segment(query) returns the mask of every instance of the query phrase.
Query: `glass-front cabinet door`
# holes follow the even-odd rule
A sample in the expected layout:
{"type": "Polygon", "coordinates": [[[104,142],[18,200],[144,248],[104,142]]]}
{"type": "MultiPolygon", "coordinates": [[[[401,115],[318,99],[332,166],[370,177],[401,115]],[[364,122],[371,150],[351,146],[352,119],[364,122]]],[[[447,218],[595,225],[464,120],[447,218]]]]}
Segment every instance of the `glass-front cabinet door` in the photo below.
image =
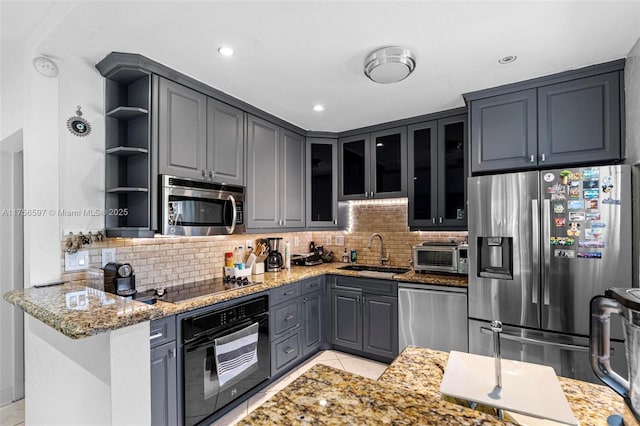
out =
{"type": "Polygon", "coordinates": [[[369,193],[370,179],[370,163],[368,160],[370,156],[370,139],[368,134],[347,137],[339,140],[340,160],[340,192],[339,196],[341,200],[358,199],[367,198],[369,193]]]}
{"type": "Polygon", "coordinates": [[[402,127],[376,132],[371,134],[372,170],[370,193],[369,198],[386,198],[406,196],[407,192],[406,186],[407,178],[407,172],[406,168],[407,156],[406,127],[402,127]]]}
{"type": "Polygon", "coordinates": [[[337,140],[326,138],[311,138],[307,138],[306,162],[307,178],[307,204],[306,208],[307,214],[306,222],[308,227],[336,227],[338,222],[337,194],[338,190],[337,167],[337,140]]]}
{"type": "Polygon", "coordinates": [[[438,120],[438,149],[440,153],[438,157],[438,190],[439,194],[438,211],[438,224],[450,227],[467,227],[466,208],[466,180],[467,176],[466,155],[467,115],[460,115],[438,120]]]}
{"type": "Polygon", "coordinates": [[[410,226],[435,226],[437,222],[437,148],[437,121],[429,121],[429,122],[408,126],[408,194],[409,198],[408,209],[408,218],[410,226]]]}

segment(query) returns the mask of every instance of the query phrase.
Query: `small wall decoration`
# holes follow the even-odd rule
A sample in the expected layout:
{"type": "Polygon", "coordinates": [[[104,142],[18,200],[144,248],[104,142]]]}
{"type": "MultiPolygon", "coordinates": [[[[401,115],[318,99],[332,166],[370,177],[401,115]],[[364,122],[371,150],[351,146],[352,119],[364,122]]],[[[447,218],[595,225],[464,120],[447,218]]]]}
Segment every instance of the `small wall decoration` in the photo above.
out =
{"type": "Polygon", "coordinates": [[[82,137],[87,136],[91,131],[91,125],[82,117],[81,106],[77,106],[76,116],[70,117],[67,121],[67,127],[71,133],[77,136],[82,137]]]}

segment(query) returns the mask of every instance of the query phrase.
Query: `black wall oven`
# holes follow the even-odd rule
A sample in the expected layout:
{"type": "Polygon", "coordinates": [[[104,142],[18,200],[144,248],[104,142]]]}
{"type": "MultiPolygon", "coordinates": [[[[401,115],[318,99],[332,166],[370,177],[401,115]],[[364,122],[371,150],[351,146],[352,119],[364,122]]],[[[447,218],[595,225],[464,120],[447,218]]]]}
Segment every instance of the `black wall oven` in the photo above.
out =
{"type": "Polygon", "coordinates": [[[223,408],[252,389],[270,378],[270,365],[268,296],[261,296],[237,304],[196,315],[184,317],[180,323],[182,330],[182,363],[183,375],[182,402],[183,424],[187,426],[201,424],[223,408]]]}

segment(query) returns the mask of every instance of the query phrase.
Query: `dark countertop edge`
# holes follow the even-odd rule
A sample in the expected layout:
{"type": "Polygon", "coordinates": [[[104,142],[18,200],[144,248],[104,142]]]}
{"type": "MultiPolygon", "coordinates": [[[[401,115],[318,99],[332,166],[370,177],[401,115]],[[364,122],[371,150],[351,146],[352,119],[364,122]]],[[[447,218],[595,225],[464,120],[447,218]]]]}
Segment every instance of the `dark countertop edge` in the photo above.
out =
{"type": "MultiPolygon", "coordinates": [[[[143,322],[165,318],[178,314],[213,305],[274,288],[302,280],[325,275],[337,275],[359,277],[355,271],[343,271],[337,266],[332,270],[320,269],[315,270],[311,267],[298,266],[294,268],[303,268],[308,269],[304,277],[283,277],[275,283],[260,283],[246,289],[231,290],[222,294],[206,296],[191,300],[196,304],[183,305],[179,303],[175,304],[160,301],[154,305],[146,305],[151,308],[146,312],[142,312],[129,321],[124,321],[111,327],[92,327],[85,331],[75,331],[78,327],[76,322],[67,320],[43,307],[23,298],[21,303],[15,300],[10,300],[12,295],[24,292],[24,289],[6,292],[3,296],[4,300],[21,309],[26,313],[51,327],[62,334],[72,339],[79,339],[123,328],[143,322]],[[216,300],[207,300],[214,297],[216,300]],[[249,293],[244,293],[247,289],[249,293]]],[[[390,281],[419,283],[447,287],[467,287],[468,283],[451,282],[447,283],[435,282],[427,282],[430,276],[436,276],[446,280],[447,275],[435,274],[425,274],[419,278],[414,276],[414,270],[406,273],[394,275],[390,281]]]]}

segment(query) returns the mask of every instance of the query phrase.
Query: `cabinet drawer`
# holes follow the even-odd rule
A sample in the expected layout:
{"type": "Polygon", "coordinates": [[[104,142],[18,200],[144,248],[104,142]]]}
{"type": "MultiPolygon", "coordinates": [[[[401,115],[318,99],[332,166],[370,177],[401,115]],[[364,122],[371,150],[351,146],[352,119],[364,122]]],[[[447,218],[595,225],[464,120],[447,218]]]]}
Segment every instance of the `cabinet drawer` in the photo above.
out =
{"type": "Polygon", "coordinates": [[[279,371],[287,367],[293,363],[300,357],[300,352],[301,342],[299,333],[296,333],[272,344],[272,376],[279,371]]]}
{"type": "Polygon", "coordinates": [[[335,283],[331,288],[351,290],[360,290],[366,293],[393,296],[397,296],[397,281],[376,279],[344,276],[338,276],[335,283]]]}
{"type": "Polygon", "coordinates": [[[314,291],[318,290],[322,288],[322,285],[323,277],[315,277],[317,278],[313,278],[302,281],[300,284],[302,287],[301,293],[303,294],[307,294],[314,291]]]}
{"type": "Polygon", "coordinates": [[[297,281],[296,283],[285,285],[271,290],[270,296],[270,306],[274,306],[278,304],[295,298],[300,295],[300,289],[299,284],[297,281]]]}
{"type": "Polygon", "coordinates": [[[272,322],[271,326],[272,334],[271,332],[272,339],[279,337],[291,331],[300,325],[301,317],[301,308],[300,301],[297,299],[291,302],[279,305],[273,309],[271,314],[272,322]]]}
{"type": "Polygon", "coordinates": [[[150,326],[150,347],[156,347],[176,339],[176,333],[175,316],[169,317],[157,320],[151,321],[150,326]]]}

